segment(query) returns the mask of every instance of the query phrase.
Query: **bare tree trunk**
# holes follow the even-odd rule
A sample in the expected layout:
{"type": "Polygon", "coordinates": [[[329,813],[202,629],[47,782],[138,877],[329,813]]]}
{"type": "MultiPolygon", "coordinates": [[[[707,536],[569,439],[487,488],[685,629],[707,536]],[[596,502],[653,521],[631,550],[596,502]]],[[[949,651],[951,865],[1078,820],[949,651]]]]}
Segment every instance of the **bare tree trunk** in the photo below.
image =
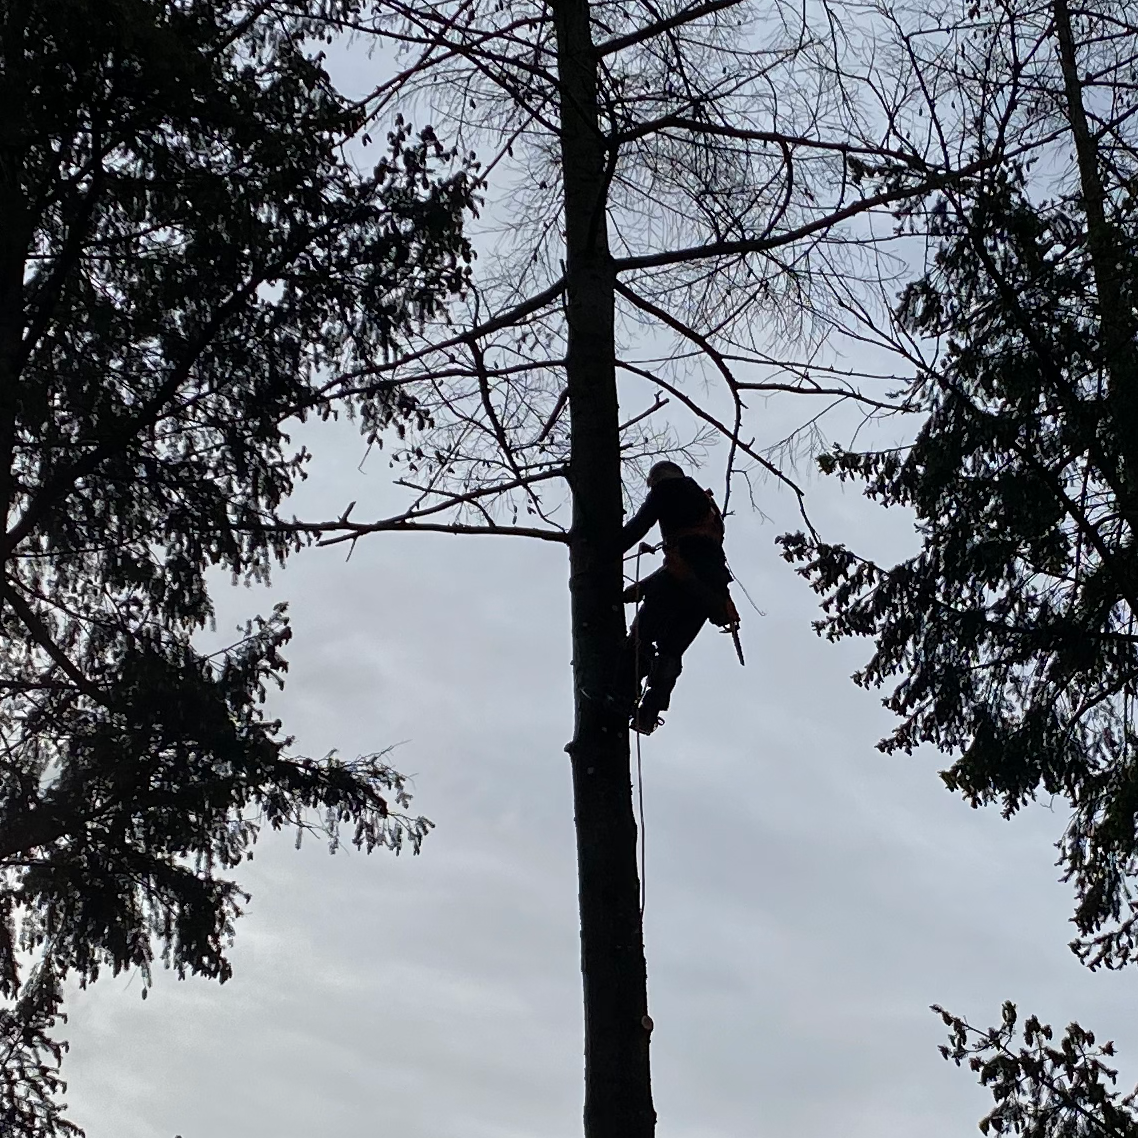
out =
{"type": "Polygon", "coordinates": [[[1087,244],[1090,252],[1098,303],[1103,357],[1109,383],[1108,394],[1116,444],[1124,460],[1123,491],[1120,504],[1131,528],[1138,531],[1138,438],[1133,427],[1138,420],[1138,378],[1133,340],[1134,326],[1130,307],[1123,294],[1122,265],[1127,253],[1119,248],[1119,235],[1106,217],[1106,194],[1099,171],[1099,148],[1088,120],[1083,98],[1068,0],[1053,0],[1053,10],[1066,103],[1066,113],[1074,140],[1082,194],[1082,204],[1087,218],[1087,244]]]}
{"type": "Polygon", "coordinates": [[[607,153],[598,120],[596,58],[590,32],[588,0],[560,0],[555,5],[565,206],[568,347],[566,368],[571,418],[570,479],[574,506],[570,552],[576,732],[570,745],[578,854],[585,1025],[585,1138],[651,1138],[655,1122],[650,1083],[646,981],[627,728],[606,710],[599,698],[609,689],[624,636],[619,535],[622,505],[614,333],[614,267],[608,245],[606,215],[607,153]]]}
{"type": "MultiPolygon", "coordinates": [[[[15,449],[15,433],[24,313],[24,274],[28,245],[28,218],[21,180],[26,127],[23,121],[20,75],[23,65],[24,42],[23,11],[21,5],[13,5],[0,31],[0,75],[7,75],[7,82],[0,82],[0,101],[4,118],[0,125],[0,524],[0,570],[6,569],[9,551],[7,535],[14,495],[13,468],[15,449]]],[[[4,611],[4,589],[0,586],[0,617],[4,611]]]]}

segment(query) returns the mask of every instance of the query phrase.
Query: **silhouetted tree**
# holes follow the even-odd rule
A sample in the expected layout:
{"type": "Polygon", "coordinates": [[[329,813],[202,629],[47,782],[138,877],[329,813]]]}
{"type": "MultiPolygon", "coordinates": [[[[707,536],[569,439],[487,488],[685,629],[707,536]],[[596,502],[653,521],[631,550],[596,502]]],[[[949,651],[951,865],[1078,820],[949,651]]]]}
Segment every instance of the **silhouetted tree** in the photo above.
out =
{"type": "Polygon", "coordinates": [[[335,89],[311,38],[356,9],[351,0],[11,0],[0,5],[0,493],[6,530],[0,542],[0,996],[0,1130],[12,1138],[74,1133],[54,1096],[60,1047],[51,1037],[63,980],[137,967],[148,986],[155,957],[182,974],[228,977],[227,947],[244,897],[232,874],[265,825],[319,831],[365,848],[418,846],[429,823],[406,816],[405,783],[377,754],[351,762],[291,757],[279,726],[261,713],[266,686],[281,683],[288,629],[283,609],[252,621],[237,645],[206,657],[191,640],[213,618],[205,574],[220,566],[239,578],[261,578],[296,545],[275,517],[307,458],[291,448],[285,425],[367,399],[371,416],[396,421],[406,409],[393,393],[356,384],[348,395],[333,373],[396,350],[401,337],[465,282],[469,252],[460,230],[474,183],[428,129],[417,135],[399,120],[375,169],[361,173],[344,149],[361,130],[364,112],[335,89]]]}
{"type": "Polygon", "coordinates": [[[1010,1134],[1033,1138],[1135,1138],[1138,1134],[1138,1114],[1135,1110],[1136,1091],[1123,1095],[1116,1088],[1118,1071],[1103,1061],[1115,1055],[1113,1042],[1097,1043],[1095,1035],[1072,1022],[1057,1043],[1051,1026],[1031,1015],[1022,1025],[1023,1045],[1016,1045],[1018,1015],[1014,1003],[1004,1003],[1000,1027],[978,1030],[965,1020],[935,1006],[950,1031],[949,1044],[940,1048],[943,1058],[974,1071],[981,1085],[989,1088],[996,1104],[978,1125],[983,1134],[1010,1134]]]}
{"type": "Polygon", "coordinates": [[[892,569],[799,535],[786,540],[787,553],[824,596],[826,636],[871,635],[877,652],[856,679],[870,686],[898,679],[885,702],[904,720],[882,747],[909,750],[926,741],[959,755],[943,778],[974,805],[998,801],[1009,816],[1039,793],[1065,797],[1073,811],[1059,854],[1077,893],[1078,954],[1091,965],[1119,966],[1134,959],[1138,922],[1131,895],[1138,866],[1138,771],[1134,715],[1138,681],[1138,527],[1138,435],[1134,399],[1138,225],[1135,99],[1127,54],[1138,48],[1138,24],[1128,25],[1111,6],[1071,17],[1063,0],[1035,8],[1013,4],[977,16],[981,59],[957,56],[957,66],[970,64],[976,102],[966,106],[982,146],[1035,135],[1037,166],[1012,158],[935,201],[932,263],[902,294],[896,317],[917,336],[937,338],[944,350],[915,380],[928,415],[912,446],[880,453],[833,452],[823,458],[823,469],[866,480],[870,497],[914,509],[922,548],[892,569]],[[998,66],[1011,59],[1033,61],[1025,70],[998,66]]]}
{"type": "MultiPolygon", "coordinates": [[[[864,483],[869,498],[915,512],[919,550],[895,566],[878,565],[859,552],[800,533],[783,539],[786,553],[824,599],[818,630],[828,637],[865,636],[875,640],[875,654],[855,678],[863,686],[890,686],[884,701],[902,720],[881,748],[909,752],[926,742],[955,757],[942,779],[974,807],[997,802],[1008,817],[1040,795],[1062,798],[1071,812],[1058,846],[1061,868],[1076,892],[1074,952],[1090,967],[1122,967],[1138,957],[1138,770],[1135,698],[1138,693],[1138,315],[1138,102],[1133,81],[1138,24],[1125,6],[1006,0],[971,7],[891,11],[929,88],[924,119],[949,148],[965,143],[994,160],[988,168],[926,199],[930,260],[900,295],[894,332],[917,365],[910,404],[927,415],[911,446],[866,453],[838,449],[822,458],[823,470],[864,483]]],[[[954,1018],[951,1056],[959,1063],[976,1047],[973,1065],[998,1099],[982,1128],[1031,1135],[1134,1135],[1133,1098],[1117,1099],[1090,1034],[1074,1023],[1057,1049],[1037,1020],[1025,1024],[1026,1050],[1011,1051],[1015,1010],[1007,1004],[1002,1028],[980,1034],[954,1018]]]]}
{"type": "Polygon", "coordinates": [[[391,457],[411,498],[405,511],[376,521],[340,518],[300,529],[350,543],[369,533],[436,531],[531,537],[568,546],[576,726],[570,744],[578,854],[585,1009],[585,1131],[589,1138],[647,1138],[655,1128],[649,1076],[649,1020],[626,723],[605,704],[625,632],[621,593],[622,478],[661,454],[694,453],[716,436],[726,443],[725,506],[735,474],[765,473],[794,485],[743,422],[750,393],[802,393],[823,403],[853,399],[869,412],[892,408],[887,378],[844,373],[806,350],[795,361],[772,355],[771,329],[803,327],[803,307],[835,320],[862,278],[874,279],[877,246],[868,218],[965,172],[857,101],[871,102],[874,88],[845,63],[858,53],[824,10],[777,6],[757,14],[736,0],[702,2],[441,0],[427,4],[380,0],[351,25],[403,51],[403,69],[371,92],[370,106],[400,98],[424,103],[464,152],[478,151],[490,205],[467,305],[453,307],[410,352],[377,362],[360,377],[388,377],[422,414],[391,457]],[[854,172],[888,163],[890,183],[867,191],[854,172]],[[685,414],[695,431],[679,434],[685,414]]]}

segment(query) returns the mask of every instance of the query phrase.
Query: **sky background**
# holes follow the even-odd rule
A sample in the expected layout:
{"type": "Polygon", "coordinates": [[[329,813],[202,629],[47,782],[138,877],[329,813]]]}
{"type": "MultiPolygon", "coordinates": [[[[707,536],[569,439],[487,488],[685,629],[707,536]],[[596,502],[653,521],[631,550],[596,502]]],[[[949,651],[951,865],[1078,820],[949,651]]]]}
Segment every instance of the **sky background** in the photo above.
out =
{"type": "MultiPolygon", "coordinates": [[[[244,589],[217,577],[215,647],[232,641],[235,625],[287,598],[294,628],[287,690],[270,701],[301,754],[362,753],[393,746],[392,765],[414,776],[415,808],[437,823],[420,856],[365,855],[268,833],[239,878],[253,896],[233,949],[234,978],[224,986],[160,973],[145,1003],[140,976],[107,977],[70,998],[69,1113],[94,1138],[367,1138],[574,1138],[581,1133],[582,1035],[575,859],[569,763],[562,749],[572,730],[566,550],[556,545],[495,537],[388,534],[363,539],[345,564],[344,547],[303,552],[265,588],[244,589]]],[[[1039,804],[1007,823],[994,810],[974,811],[945,791],[936,774],[950,760],[931,752],[886,757],[874,748],[893,718],[848,677],[869,655],[868,643],[827,644],[811,632],[817,599],[777,554],[775,536],[800,525],[790,494],[762,482],[755,512],[736,494],[727,555],[764,617],[738,595],[747,667],[738,667],[729,639],[707,629],[689,652],[665,727],[643,742],[648,959],[654,1089],[661,1138],[949,1138],[973,1133],[991,1098],[937,1054],[946,1029],[927,1007],[936,1001],[986,1027],[1007,998],[1059,1027],[1075,1018],[1119,1045],[1123,1084],[1138,1079],[1138,992],[1133,974],[1088,973],[1068,950],[1072,896],[1053,865],[1065,812],[1039,804]]],[[[366,449],[352,423],[326,423],[295,435],[317,458],[294,503],[300,517],[335,518],[355,499],[357,521],[397,511],[384,454],[366,449]]],[[[825,537],[887,560],[914,547],[910,518],[866,504],[855,488],[812,477],[804,465],[813,519],[825,537]]],[[[762,435],[774,439],[809,412],[789,402],[753,407],[762,435]]],[[[361,91],[382,63],[357,52],[339,63],[361,91]]],[[[621,389],[626,414],[649,406],[648,389],[633,383],[621,389]]],[[[720,489],[721,451],[696,476],[720,489]]]]}
{"type": "MultiPolygon", "coordinates": [[[[359,753],[397,744],[392,764],[415,776],[416,807],[437,822],[420,856],[365,855],[268,834],[240,878],[254,898],[238,929],[234,978],[224,986],[160,973],[145,1003],[140,977],[107,978],[70,999],[70,1113],[95,1138],[344,1138],[396,1132],[404,1138],[567,1138],[580,1133],[582,1056],[575,869],[569,771],[562,749],[572,730],[565,553],[560,547],[512,539],[395,534],[364,539],[346,564],[342,547],[303,553],[265,590],[217,585],[219,644],[238,621],[287,597],[295,628],[287,690],[271,702],[303,754],[359,753]]],[[[728,639],[707,630],[689,653],[665,728],[643,742],[647,867],[646,933],[658,1132],[670,1138],[748,1136],[935,1138],[971,1134],[989,1098],[936,1053],[945,1028],[927,1007],[936,1001],[987,1026],[1007,997],[1059,1026],[1074,1018],[1119,1043],[1124,1080],[1138,1072],[1134,976],[1086,972],[1069,952],[1071,896],[1052,864],[1064,813],[1037,805],[1009,824],[994,811],[973,811],[941,787],[936,753],[885,757],[874,748],[892,718],[847,676],[865,659],[867,644],[827,645],[810,631],[816,598],[778,557],[773,538],[796,523],[789,496],[768,483],[758,498],[768,519],[743,511],[730,521],[728,556],[765,618],[743,604],[746,668],[738,667],[728,639]]],[[[305,434],[320,470],[297,497],[301,516],[335,516],[355,497],[361,519],[394,505],[378,455],[357,470],[365,449],[350,424],[328,424],[305,434]]],[[[832,480],[812,480],[813,516],[826,534],[884,556],[912,542],[908,518],[884,514],[832,480]]]]}

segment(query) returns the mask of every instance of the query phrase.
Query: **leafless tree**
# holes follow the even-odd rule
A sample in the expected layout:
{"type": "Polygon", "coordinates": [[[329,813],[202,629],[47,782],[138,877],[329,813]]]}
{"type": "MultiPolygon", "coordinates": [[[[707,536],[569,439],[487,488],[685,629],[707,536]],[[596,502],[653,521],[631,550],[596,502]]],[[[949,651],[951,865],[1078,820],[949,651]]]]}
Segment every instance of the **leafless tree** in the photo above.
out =
{"type": "Polygon", "coordinates": [[[372,443],[383,446],[393,405],[412,418],[394,453],[407,509],[378,521],[351,517],[297,524],[326,543],[351,543],[379,531],[429,531],[523,537],[564,544],[569,553],[576,723],[570,744],[578,844],[586,1031],[585,1131],[589,1138],[642,1138],[653,1133],[647,1000],[627,731],[615,728],[602,705],[625,634],[621,567],[622,473],[663,454],[698,456],[716,438],[725,443],[724,507],[736,478],[769,477],[802,495],[769,439],[759,443],[748,405],[776,394],[812,397],[801,432],[781,442],[791,449],[837,404],[877,415],[906,407],[907,393],[899,378],[843,363],[834,336],[896,340],[876,311],[889,303],[897,208],[983,169],[986,157],[945,153],[935,137],[910,129],[921,77],[880,68],[871,29],[890,36],[889,21],[878,13],[810,4],[751,9],[740,0],[524,0],[441,0],[430,5],[381,0],[350,29],[399,52],[400,68],[364,100],[373,115],[397,105],[431,120],[448,141],[481,157],[486,199],[475,282],[449,317],[426,328],[416,349],[331,380],[340,391],[357,389],[375,410],[364,421],[372,443]]]}

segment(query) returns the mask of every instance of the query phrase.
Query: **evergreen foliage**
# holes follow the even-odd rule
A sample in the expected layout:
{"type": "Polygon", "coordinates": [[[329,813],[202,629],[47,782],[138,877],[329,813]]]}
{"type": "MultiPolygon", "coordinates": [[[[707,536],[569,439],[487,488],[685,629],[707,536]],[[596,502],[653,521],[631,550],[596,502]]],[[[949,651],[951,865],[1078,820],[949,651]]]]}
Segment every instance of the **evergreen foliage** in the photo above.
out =
{"type": "Polygon", "coordinates": [[[461,230],[476,184],[431,132],[397,121],[373,170],[354,162],[368,110],[339,93],[317,48],[327,20],[351,18],[352,0],[5,0],[0,7],[0,490],[6,524],[0,592],[0,993],[11,1001],[0,1017],[0,1128],[6,1136],[73,1134],[54,1101],[60,1045],[50,1037],[63,982],[136,967],[148,983],[155,958],[182,974],[228,978],[226,950],[245,896],[231,874],[265,826],[316,829],[364,848],[418,848],[429,823],[407,816],[404,780],[376,754],[356,761],[298,759],[261,707],[268,687],[282,683],[288,627],[283,607],[253,621],[233,648],[203,657],[192,637],[213,619],[206,574],[217,567],[242,580],[263,579],[300,541],[277,514],[305,465],[286,432],[305,417],[363,410],[381,426],[415,410],[394,385],[334,379],[361,361],[387,353],[465,282],[471,255],[461,230]]]}
{"type": "MultiPolygon", "coordinates": [[[[896,342],[912,360],[932,345],[909,392],[912,407],[927,414],[912,445],[864,453],[838,448],[820,458],[823,471],[861,484],[872,501],[912,511],[920,548],[895,566],[880,565],[856,551],[800,533],[781,538],[786,556],[824,599],[817,631],[832,639],[863,635],[874,640],[874,654],[854,678],[864,686],[889,688],[884,702],[901,720],[881,749],[909,753],[926,742],[955,757],[941,778],[974,807],[997,803],[1008,818],[1040,795],[1066,800],[1070,818],[1058,844],[1060,868],[1076,891],[1074,951],[1091,969],[1138,962],[1138,629],[1138,343],[1138,199],[1133,195],[1138,161],[1133,70],[1138,29],[1128,8],[1097,2],[1070,10],[1066,0],[972,4],[964,15],[953,5],[901,12],[910,45],[929,44],[936,58],[910,57],[928,80],[930,133],[989,160],[984,170],[901,212],[899,228],[929,237],[926,269],[901,291],[895,311],[896,342]]],[[[943,1057],[971,1069],[995,1099],[980,1131],[1038,1138],[1134,1138],[1138,1131],[1135,1095],[1117,1091],[1113,1045],[1073,1022],[1057,1042],[1051,1027],[1032,1016],[1019,1026],[1016,1007],[1007,1002],[999,1026],[982,1030],[937,1007],[951,1035],[943,1057]]],[[[885,167],[858,176],[888,177],[885,167]]]]}
{"type": "MultiPolygon", "coordinates": [[[[819,630],[829,637],[871,636],[876,652],[854,679],[866,686],[892,685],[884,701],[902,720],[882,748],[909,752],[926,742],[957,756],[942,778],[974,806],[998,802],[1009,817],[1038,795],[1063,797],[1071,806],[1070,822],[1059,844],[1060,864],[1077,893],[1075,950],[1089,966],[1119,967],[1138,958],[1138,726],[1134,714],[1138,689],[1138,419],[1135,402],[1138,217],[1134,89],[1129,77],[1138,30],[1109,8],[1081,10],[1076,23],[1062,0],[1038,8],[1017,4],[976,8],[959,42],[986,43],[986,66],[960,82],[961,118],[997,161],[989,171],[931,200],[932,262],[900,295],[896,320],[911,337],[941,344],[939,360],[918,376],[913,395],[928,414],[912,446],[874,453],[837,450],[821,459],[824,471],[863,482],[872,500],[913,510],[921,547],[892,568],[800,534],[783,538],[785,553],[825,598],[819,630]]],[[[956,59],[963,73],[971,59],[962,47],[956,59]]]]}
{"type": "Polygon", "coordinates": [[[1017,1032],[1018,1012],[1013,1002],[1004,1003],[1000,1025],[983,1031],[936,1005],[933,1009],[950,1029],[949,1044],[940,1046],[942,1056],[959,1067],[967,1065],[992,1095],[995,1105],[978,1123],[982,1134],[1015,1135],[1031,1138],[1134,1138],[1138,1135],[1138,1116],[1133,1109],[1138,1092],[1123,1094],[1116,1089],[1118,1071],[1106,1062],[1115,1055],[1113,1042],[1098,1043],[1093,1033],[1072,1022],[1057,1042],[1052,1027],[1031,1015],[1017,1032]],[[1017,1044],[1017,1034],[1022,1034],[1022,1044],[1017,1044]]]}

